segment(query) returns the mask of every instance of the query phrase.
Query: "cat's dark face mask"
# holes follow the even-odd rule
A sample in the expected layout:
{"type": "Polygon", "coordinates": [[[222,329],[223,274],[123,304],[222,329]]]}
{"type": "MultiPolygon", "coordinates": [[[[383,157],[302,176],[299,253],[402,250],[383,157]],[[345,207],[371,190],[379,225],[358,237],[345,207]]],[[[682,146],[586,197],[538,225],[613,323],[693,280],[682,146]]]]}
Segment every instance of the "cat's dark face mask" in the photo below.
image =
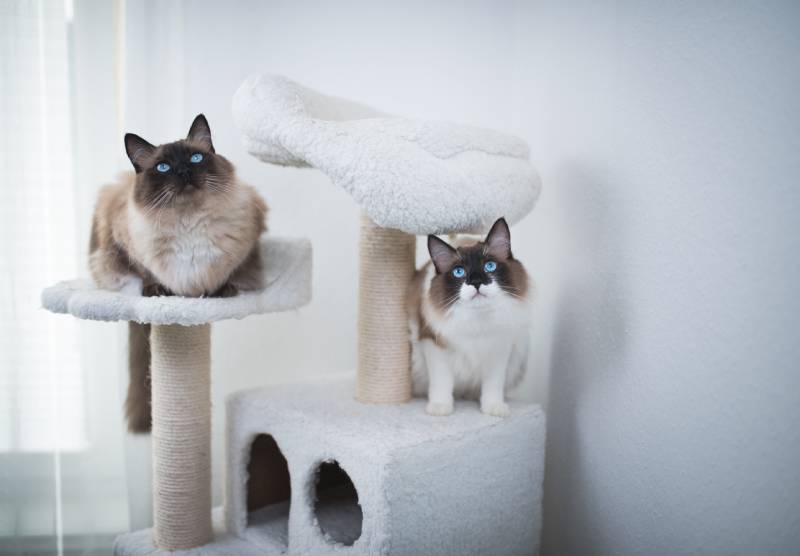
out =
{"type": "Polygon", "coordinates": [[[522,298],[527,288],[527,276],[521,263],[514,258],[511,252],[510,231],[505,220],[501,217],[495,223],[484,241],[468,246],[455,248],[434,235],[428,236],[428,248],[436,273],[431,283],[430,294],[435,305],[442,309],[447,309],[459,304],[472,304],[490,302],[493,298],[500,297],[522,298]]]}
{"type": "Polygon", "coordinates": [[[126,150],[137,174],[136,186],[134,196],[137,203],[144,208],[159,208],[173,203],[206,195],[225,194],[233,174],[233,168],[229,161],[215,152],[211,138],[211,131],[203,114],[196,116],[186,139],[158,146],[154,146],[138,136],[129,133],[125,137],[126,150]]]}

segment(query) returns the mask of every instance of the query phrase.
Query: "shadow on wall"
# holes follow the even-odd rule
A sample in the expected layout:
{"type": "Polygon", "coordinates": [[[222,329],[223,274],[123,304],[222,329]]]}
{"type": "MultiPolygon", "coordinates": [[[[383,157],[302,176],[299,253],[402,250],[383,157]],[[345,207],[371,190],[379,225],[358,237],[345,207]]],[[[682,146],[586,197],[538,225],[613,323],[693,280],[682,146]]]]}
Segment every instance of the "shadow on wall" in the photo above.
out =
{"type": "MultiPolygon", "coordinates": [[[[585,427],[581,427],[581,410],[603,396],[586,396],[591,390],[609,387],[615,379],[615,370],[626,349],[627,328],[624,289],[620,271],[625,254],[625,223],[624,204],[614,197],[613,181],[604,169],[569,162],[561,166],[550,181],[556,185],[551,189],[559,198],[563,250],[560,256],[561,278],[555,312],[548,411],[548,423],[544,499],[545,512],[542,536],[542,554],[602,553],[605,532],[597,529],[592,480],[588,462],[582,458],[581,449],[585,427]],[[588,534],[578,535],[558,525],[567,523],[577,525],[588,534]],[[576,539],[592,538],[592,546],[575,546],[576,539]]],[[[616,423],[605,423],[607,427],[615,428],[616,423]]]]}

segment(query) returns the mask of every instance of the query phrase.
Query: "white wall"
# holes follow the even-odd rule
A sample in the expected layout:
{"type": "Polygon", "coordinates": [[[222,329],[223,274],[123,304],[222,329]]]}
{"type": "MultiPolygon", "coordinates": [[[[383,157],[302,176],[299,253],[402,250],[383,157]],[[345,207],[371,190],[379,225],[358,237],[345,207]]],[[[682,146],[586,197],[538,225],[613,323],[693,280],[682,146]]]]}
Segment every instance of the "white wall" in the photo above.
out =
{"type": "Polygon", "coordinates": [[[217,145],[271,204],[270,226],[275,234],[310,236],[315,248],[314,302],[296,313],[214,325],[215,497],[220,493],[224,395],[234,389],[322,374],[351,372],[355,365],[357,207],[316,172],[268,167],[244,153],[230,118],[230,97],[242,78],[255,71],[280,72],[324,91],[358,99],[395,113],[473,123],[515,132],[529,141],[546,185],[538,208],[512,231],[515,251],[536,277],[540,294],[530,374],[520,394],[549,405],[549,441],[543,552],[550,554],[786,553],[800,545],[800,467],[798,338],[792,322],[800,307],[792,289],[800,278],[796,191],[800,145],[798,8],[787,4],[612,2],[404,2],[388,6],[365,2],[245,2],[226,4],[208,1],[167,4],[128,2],[127,126],[154,142],[175,139],[200,110],[209,116],[217,145]]]}
{"type": "Polygon", "coordinates": [[[797,329],[800,238],[797,217],[800,206],[800,4],[789,2],[572,2],[531,3],[518,15],[520,124],[536,153],[550,204],[538,207],[557,214],[557,221],[541,232],[559,248],[556,263],[560,272],[553,325],[545,511],[544,554],[788,554],[800,551],[800,336],[797,329]]]}

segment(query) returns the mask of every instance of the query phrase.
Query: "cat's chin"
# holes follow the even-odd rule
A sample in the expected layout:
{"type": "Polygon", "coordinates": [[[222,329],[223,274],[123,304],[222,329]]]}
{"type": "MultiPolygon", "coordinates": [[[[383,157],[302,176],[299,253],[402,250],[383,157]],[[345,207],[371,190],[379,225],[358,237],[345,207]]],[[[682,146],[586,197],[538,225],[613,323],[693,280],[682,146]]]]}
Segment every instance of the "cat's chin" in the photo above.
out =
{"type": "Polygon", "coordinates": [[[462,297],[459,302],[462,306],[475,307],[484,307],[492,304],[494,300],[492,296],[480,293],[476,293],[466,297],[462,297]]]}
{"type": "Polygon", "coordinates": [[[205,201],[209,194],[204,188],[195,186],[186,186],[174,195],[171,204],[172,208],[183,209],[197,206],[205,201]]]}

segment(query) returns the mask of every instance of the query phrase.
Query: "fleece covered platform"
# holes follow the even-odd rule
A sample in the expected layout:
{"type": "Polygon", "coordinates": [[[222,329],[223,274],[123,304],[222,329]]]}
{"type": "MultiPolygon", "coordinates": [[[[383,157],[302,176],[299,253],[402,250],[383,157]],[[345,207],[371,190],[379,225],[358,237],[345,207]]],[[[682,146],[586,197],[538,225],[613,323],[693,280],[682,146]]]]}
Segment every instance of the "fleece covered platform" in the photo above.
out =
{"type": "Polygon", "coordinates": [[[387,115],[375,109],[347,100],[322,94],[280,76],[264,74],[250,77],[240,86],[233,99],[233,114],[249,152],[267,162],[284,165],[317,168],[327,174],[333,183],[349,192],[362,207],[367,216],[379,226],[416,234],[465,232],[485,232],[498,217],[503,216],[513,225],[534,207],[541,188],[539,176],[529,162],[529,147],[517,137],[494,131],[441,121],[417,120],[387,115]]]}
{"type": "Polygon", "coordinates": [[[82,319],[109,321],[133,321],[156,324],[198,325],[226,319],[240,319],[253,314],[283,311],[300,307],[308,303],[311,297],[311,245],[307,239],[276,238],[267,236],[261,244],[264,267],[264,290],[253,292],[242,292],[232,298],[190,298],[177,296],[159,297],[143,297],[139,294],[140,284],[134,284],[126,291],[109,291],[96,288],[91,280],[75,280],[62,282],[44,290],[42,294],[42,304],[45,309],[58,313],[68,313],[82,319]]]}

